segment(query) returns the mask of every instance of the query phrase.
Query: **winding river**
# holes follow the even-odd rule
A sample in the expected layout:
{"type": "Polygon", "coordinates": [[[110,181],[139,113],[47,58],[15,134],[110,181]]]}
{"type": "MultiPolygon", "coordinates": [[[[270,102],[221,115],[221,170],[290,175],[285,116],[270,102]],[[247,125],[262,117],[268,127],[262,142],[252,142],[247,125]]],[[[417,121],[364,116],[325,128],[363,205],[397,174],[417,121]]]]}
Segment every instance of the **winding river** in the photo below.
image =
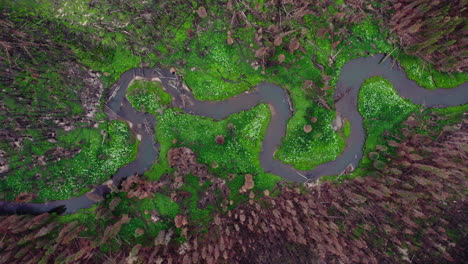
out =
{"type": "Polygon", "coordinates": [[[419,86],[413,81],[408,79],[405,73],[397,67],[392,67],[392,61],[388,59],[379,64],[384,55],[380,54],[375,56],[353,59],[346,63],[342,68],[335,91],[335,98],[340,98],[335,105],[336,111],[340,113],[342,117],[350,121],[351,127],[351,133],[347,140],[346,148],[340,156],[334,160],[320,165],[313,170],[303,171],[295,169],[291,166],[274,159],[274,153],[285,135],[287,122],[293,113],[293,108],[287,91],[274,84],[266,82],[260,84],[251,90],[224,101],[198,101],[184,84],[180,76],[171,73],[165,69],[133,69],[126,71],[110,90],[105,108],[105,112],[111,120],[119,119],[128,123],[132,131],[140,140],[138,151],[136,159],[118,170],[112,179],[94,189],[89,193],[81,196],[68,199],[41,203],[20,203],[0,201],[0,214],[38,214],[54,211],[60,213],[73,213],[82,208],[88,208],[99,201],[124,179],[137,173],[141,174],[150,169],[153,163],[157,160],[159,153],[159,144],[155,142],[154,131],[156,120],[153,115],[136,111],[131,105],[126,96],[127,89],[134,80],[160,81],[165,91],[173,97],[172,106],[180,108],[186,113],[208,117],[219,120],[237,112],[247,110],[261,103],[267,103],[272,110],[272,116],[263,143],[262,150],[259,157],[262,168],[267,172],[278,175],[290,181],[303,182],[310,180],[314,180],[326,175],[337,175],[341,173],[350,165],[356,168],[362,157],[365,134],[362,118],[357,109],[358,94],[361,86],[366,79],[378,75],[391,81],[401,97],[410,99],[413,103],[423,105],[427,107],[443,107],[460,105],[468,103],[468,82],[452,89],[444,89],[428,90],[419,86]]]}

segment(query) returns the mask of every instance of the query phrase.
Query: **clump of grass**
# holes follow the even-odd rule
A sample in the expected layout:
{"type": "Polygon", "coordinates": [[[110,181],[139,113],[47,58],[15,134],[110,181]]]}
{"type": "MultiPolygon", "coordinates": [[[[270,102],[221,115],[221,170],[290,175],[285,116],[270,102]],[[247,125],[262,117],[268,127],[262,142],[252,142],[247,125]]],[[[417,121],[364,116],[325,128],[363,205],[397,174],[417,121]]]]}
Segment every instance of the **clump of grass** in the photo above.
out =
{"type": "Polygon", "coordinates": [[[343,128],[343,132],[346,139],[347,138],[350,136],[351,132],[351,125],[349,121],[347,120],[346,120],[343,128]]]}
{"type": "Polygon", "coordinates": [[[155,115],[155,116],[161,114],[163,109],[170,104],[172,99],[170,95],[165,92],[162,87],[161,83],[157,82],[139,81],[134,81],[132,85],[128,87],[127,92],[127,97],[131,104],[137,111],[146,112],[155,115]]]}

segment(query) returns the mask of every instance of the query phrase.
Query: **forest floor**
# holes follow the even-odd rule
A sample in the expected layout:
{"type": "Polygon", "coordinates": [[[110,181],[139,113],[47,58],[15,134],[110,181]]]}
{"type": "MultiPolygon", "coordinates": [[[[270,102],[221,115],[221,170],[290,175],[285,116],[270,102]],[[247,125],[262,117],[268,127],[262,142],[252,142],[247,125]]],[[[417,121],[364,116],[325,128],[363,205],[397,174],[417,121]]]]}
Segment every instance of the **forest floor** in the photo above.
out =
{"type": "MultiPolygon", "coordinates": [[[[401,21],[407,1],[287,1],[228,1],[221,5],[212,1],[162,1],[155,5],[142,1],[72,1],[8,2],[0,14],[0,71],[6,73],[0,79],[0,199],[41,202],[78,196],[110,178],[116,170],[134,159],[139,144],[126,123],[106,120],[103,108],[107,90],[129,68],[158,66],[176,69],[199,100],[223,100],[245,91],[263,81],[271,81],[289,90],[295,113],[288,123],[286,136],[275,157],[299,169],[311,169],[338,156],[344,148],[350,124],[335,132],[330,124],[335,117],[333,92],[342,66],[351,59],[378,53],[387,53],[402,65],[409,78],[428,89],[454,87],[468,80],[456,41],[441,46],[443,39],[456,39],[460,24],[451,8],[456,8],[456,1],[445,9],[420,1],[406,8],[426,7],[427,12],[439,11],[454,18],[431,23],[442,28],[425,42],[430,25],[396,27],[401,21]],[[432,50],[433,46],[447,49],[446,57],[432,50]],[[312,133],[304,133],[307,125],[315,126],[312,133]]],[[[30,257],[26,249],[38,248],[37,258],[73,257],[70,261],[96,261],[111,257],[134,257],[152,244],[173,253],[164,243],[180,249],[184,242],[193,247],[197,237],[213,231],[216,215],[226,213],[224,223],[233,222],[231,231],[249,230],[247,223],[266,210],[256,211],[239,223],[244,207],[269,206],[263,199],[294,200],[280,178],[264,172],[259,165],[258,154],[270,113],[267,105],[261,105],[218,122],[182,113],[167,107],[170,98],[155,83],[137,82],[127,93],[133,107],[155,114],[159,121],[156,136],[161,145],[161,158],[142,178],[129,180],[124,191],[115,193],[102,205],[67,216],[13,217],[1,220],[4,227],[14,234],[8,237],[9,248],[3,239],[0,245],[6,261],[30,257]],[[190,156],[187,147],[196,154],[195,164],[204,164],[210,175],[210,180],[201,181],[193,172],[185,176],[179,189],[153,187],[156,181],[172,182],[177,169],[170,166],[169,155],[174,148],[190,156]],[[219,134],[236,143],[226,150],[214,141],[219,134]],[[23,230],[12,223],[24,223],[37,233],[23,230]],[[228,134],[231,123],[240,134],[228,134]],[[33,237],[40,238],[40,247],[29,240],[33,237]],[[82,252],[69,245],[80,245],[82,252]],[[120,256],[115,250],[124,247],[120,256]]],[[[464,122],[467,106],[436,110],[421,108],[402,100],[384,78],[376,77],[365,81],[359,95],[359,110],[363,116],[367,136],[363,159],[358,170],[348,175],[325,177],[337,184],[359,176],[382,179],[387,175],[415,176],[395,165],[402,142],[412,135],[426,135],[436,143],[446,138],[447,134],[467,127],[464,122]],[[377,103],[381,112],[365,112],[368,102],[377,103]]],[[[466,226],[451,226],[457,214],[441,228],[431,229],[424,225],[424,216],[410,222],[418,226],[404,234],[398,233],[399,224],[377,221],[378,231],[362,228],[351,232],[360,233],[370,249],[367,256],[403,259],[421,255],[421,246],[428,242],[444,258],[450,260],[445,253],[459,250],[423,234],[434,232],[447,234],[448,240],[457,245],[466,239],[466,226]],[[408,239],[415,232],[417,239],[411,242],[404,240],[398,248],[390,234],[408,239]],[[389,243],[384,251],[371,251],[389,243]]],[[[351,231],[347,222],[331,222],[323,225],[351,231]]],[[[405,186],[408,202],[423,198],[405,186]]],[[[330,249],[324,249],[325,255],[343,260],[342,255],[330,249]]],[[[306,251],[291,235],[292,249],[306,251]]],[[[420,185],[438,186],[445,183],[429,183],[413,178],[420,185]]],[[[454,199],[466,207],[464,200],[458,198],[456,189],[454,199]]],[[[370,201],[378,196],[367,189],[370,201]]],[[[418,173],[431,168],[420,166],[415,169],[418,173]]],[[[434,162],[439,158],[417,154],[434,162]]],[[[430,165],[420,161],[413,155],[415,164],[430,165]]],[[[344,206],[343,201],[335,197],[334,203],[344,206]]],[[[441,211],[460,210],[441,206],[441,211]]],[[[186,253],[175,258],[181,262],[186,253]]]]}

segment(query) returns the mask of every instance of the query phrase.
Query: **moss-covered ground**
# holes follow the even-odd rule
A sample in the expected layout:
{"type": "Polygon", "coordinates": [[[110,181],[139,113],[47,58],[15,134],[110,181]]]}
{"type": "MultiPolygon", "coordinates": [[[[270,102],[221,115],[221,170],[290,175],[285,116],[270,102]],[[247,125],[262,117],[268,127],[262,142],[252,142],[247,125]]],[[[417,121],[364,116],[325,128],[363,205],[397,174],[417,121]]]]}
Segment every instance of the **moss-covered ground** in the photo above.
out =
{"type": "Polygon", "coordinates": [[[414,80],[417,84],[421,86],[429,89],[444,88],[452,88],[456,87],[465,82],[468,81],[468,74],[464,73],[443,73],[438,71],[430,64],[417,57],[404,54],[405,53],[400,53],[395,57],[404,69],[409,79],[414,80]]]}
{"type": "Polygon", "coordinates": [[[393,130],[396,125],[398,125],[406,119],[410,113],[418,110],[418,106],[413,104],[408,100],[400,97],[391,83],[387,80],[379,76],[375,76],[366,80],[362,86],[359,95],[358,109],[363,118],[363,123],[366,133],[366,139],[363,151],[365,155],[361,161],[362,166],[366,166],[373,163],[376,160],[372,157],[369,157],[369,153],[376,150],[377,144],[385,145],[385,141],[383,137],[384,132],[393,130]]]}
{"type": "Polygon", "coordinates": [[[157,82],[141,81],[135,81],[127,88],[127,96],[133,108],[141,112],[146,112],[157,116],[161,114],[165,108],[170,105],[172,99],[170,95],[164,92],[161,83],[157,82]]]}
{"type": "Polygon", "coordinates": [[[131,133],[127,125],[120,121],[105,122],[97,129],[89,128],[83,128],[68,132],[61,132],[55,145],[45,140],[37,143],[32,140],[26,141],[22,150],[10,158],[10,166],[14,168],[5,179],[0,181],[0,192],[5,200],[11,200],[23,192],[34,193],[39,197],[34,201],[41,202],[49,200],[58,200],[80,195],[90,190],[92,185],[102,183],[111,177],[119,168],[133,160],[136,156],[138,142],[131,133]],[[58,148],[70,150],[81,149],[74,157],[50,161],[52,154],[58,148]],[[33,160],[42,157],[46,162],[44,166],[39,165],[31,167],[33,160]]]}

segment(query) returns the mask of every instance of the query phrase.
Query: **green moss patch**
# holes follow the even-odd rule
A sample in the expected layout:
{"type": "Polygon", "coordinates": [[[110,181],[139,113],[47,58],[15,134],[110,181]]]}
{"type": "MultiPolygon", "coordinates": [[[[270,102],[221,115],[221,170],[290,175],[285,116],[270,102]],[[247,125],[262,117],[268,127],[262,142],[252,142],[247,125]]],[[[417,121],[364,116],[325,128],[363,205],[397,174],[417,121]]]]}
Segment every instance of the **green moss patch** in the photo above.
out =
{"type": "Polygon", "coordinates": [[[53,158],[54,145],[46,141],[40,142],[26,141],[22,151],[11,158],[10,166],[17,169],[11,171],[5,179],[0,180],[1,192],[6,200],[12,200],[17,195],[23,192],[31,192],[38,195],[37,202],[65,199],[82,194],[90,190],[92,185],[102,183],[111,177],[119,168],[135,159],[138,144],[125,123],[118,121],[102,123],[99,129],[91,129],[83,128],[68,132],[63,132],[59,135],[57,146],[68,150],[80,149],[79,153],[72,157],[48,162],[45,167],[38,165],[31,168],[32,159],[42,156],[46,159],[53,158]],[[104,138],[101,133],[101,129],[106,132],[104,138]]]}
{"type": "Polygon", "coordinates": [[[184,70],[184,80],[192,90],[196,98],[202,100],[223,100],[243,92],[249,89],[261,81],[262,77],[259,76],[245,59],[244,50],[240,49],[238,45],[228,45],[226,42],[226,34],[220,32],[213,31],[209,32],[204,32],[199,34],[189,42],[190,52],[184,51],[179,52],[172,55],[175,59],[179,58],[184,60],[184,65],[188,66],[184,70]]]}
{"type": "Polygon", "coordinates": [[[366,153],[374,151],[377,144],[384,144],[383,133],[392,129],[395,125],[399,124],[406,119],[411,112],[415,111],[418,107],[407,100],[400,97],[389,81],[380,76],[376,76],[366,80],[362,86],[359,94],[358,109],[363,117],[363,124],[366,131],[366,139],[364,149],[364,156],[361,162],[362,165],[369,163],[370,160],[366,153]]]}
{"type": "Polygon", "coordinates": [[[417,84],[421,86],[429,89],[446,88],[453,88],[458,86],[462,84],[468,80],[468,74],[464,73],[445,73],[437,71],[433,66],[428,63],[417,57],[412,56],[404,54],[399,54],[396,58],[401,65],[404,69],[409,79],[414,80],[417,84]]]}
{"type": "Polygon", "coordinates": [[[288,123],[288,130],[285,138],[283,138],[283,143],[276,153],[276,157],[286,163],[291,164],[298,169],[307,170],[312,168],[322,163],[335,159],[343,150],[345,143],[344,139],[334,132],[331,123],[335,117],[334,113],[320,106],[313,106],[308,108],[303,113],[297,113],[292,117],[288,123]],[[304,132],[304,123],[312,125],[312,131],[309,133],[304,132]],[[316,116],[318,122],[312,123],[309,119],[316,116]]]}
{"type": "Polygon", "coordinates": [[[172,99],[170,95],[165,92],[162,87],[161,83],[157,82],[139,81],[135,81],[127,88],[127,97],[131,104],[137,111],[150,113],[151,114],[156,115],[160,114],[165,107],[170,104],[172,99]]]}
{"type": "Polygon", "coordinates": [[[234,114],[223,120],[216,122],[209,118],[181,113],[174,109],[167,109],[162,115],[158,117],[158,125],[156,128],[156,139],[160,143],[161,147],[159,162],[153,166],[152,170],[147,173],[149,177],[155,179],[160,177],[164,173],[170,171],[167,159],[167,153],[170,148],[185,146],[191,148],[198,156],[198,162],[206,164],[210,166],[216,162],[218,168],[212,168],[213,173],[219,175],[224,176],[228,173],[251,174],[261,174],[263,171],[259,163],[258,157],[263,139],[270,117],[270,112],[268,107],[262,104],[247,111],[234,114]],[[225,139],[224,144],[217,144],[214,138],[218,135],[223,135],[225,139]]]}

